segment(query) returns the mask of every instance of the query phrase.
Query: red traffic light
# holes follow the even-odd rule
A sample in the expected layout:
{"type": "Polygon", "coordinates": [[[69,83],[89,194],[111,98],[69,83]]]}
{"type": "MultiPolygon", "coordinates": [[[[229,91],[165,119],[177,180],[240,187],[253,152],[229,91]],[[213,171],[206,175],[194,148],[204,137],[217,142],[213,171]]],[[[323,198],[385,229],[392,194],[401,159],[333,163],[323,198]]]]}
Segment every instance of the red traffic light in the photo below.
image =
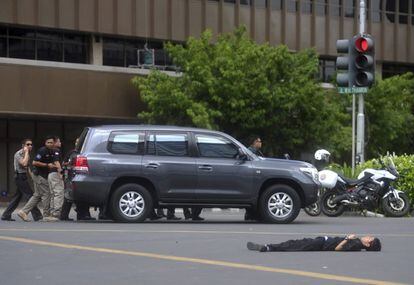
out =
{"type": "Polygon", "coordinates": [[[372,41],[370,39],[362,37],[360,37],[355,40],[355,48],[356,48],[358,52],[367,52],[372,46],[372,41]]]}

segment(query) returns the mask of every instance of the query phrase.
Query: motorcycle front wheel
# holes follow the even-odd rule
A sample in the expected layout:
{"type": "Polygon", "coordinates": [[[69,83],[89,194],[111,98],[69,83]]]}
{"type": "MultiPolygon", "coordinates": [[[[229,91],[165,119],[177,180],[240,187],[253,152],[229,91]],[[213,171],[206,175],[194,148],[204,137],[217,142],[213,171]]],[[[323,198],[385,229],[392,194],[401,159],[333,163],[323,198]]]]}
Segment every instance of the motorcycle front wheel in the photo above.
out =
{"type": "Polygon", "coordinates": [[[321,211],[321,208],[320,201],[318,201],[304,208],[304,211],[310,216],[316,216],[320,215],[321,211]]]}
{"type": "Polygon", "coordinates": [[[325,192],[321,198],[321,209],[323,213],[327,216],[332,217],[336,217],[342,215],[345,210],[345,206],[343,204],[333,203],[332,204],[332,200],[337,196],[341,194],[336,191],[329,191],[325,192]]]}
{"type": "Polygon", "coordinates": [[[409,211],[410,206],[408,196],[404,193],[400,193],[398,194],[399,198],[395,198],[393,194],[388,195],[386,198],[382,199],[382,205],[384,212],[385,215],[389,217],[402,217],[407,215],[409,211]]]}

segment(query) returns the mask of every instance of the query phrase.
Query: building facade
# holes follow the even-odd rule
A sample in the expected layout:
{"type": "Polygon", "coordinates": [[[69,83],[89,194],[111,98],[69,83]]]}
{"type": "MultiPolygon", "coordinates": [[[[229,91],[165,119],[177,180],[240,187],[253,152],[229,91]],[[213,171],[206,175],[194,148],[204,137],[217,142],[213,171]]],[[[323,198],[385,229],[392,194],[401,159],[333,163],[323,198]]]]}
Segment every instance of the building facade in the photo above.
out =
{"type": "MultiPolygon", "coordinates": [[[[122,122],[136,122],[136,114],[144,108],[138,93],[129,81],[135,76],[145,76],[149,71],[148,67],[154,66],[174,75],[168,55],[163,51],[163,42],[168,41],[184,43],[189,36],[197,37],[207,28],[212,30],[215,35],[233,31],[236,26],[245,25],[251,38],[260,43],[268,42],[272,45],[286,44],[292,52],[313,46],[320,55],[320,77],[322,81],[330,82],[335,71],[336,40],[351,37],[358,32],[358,22],[359,0],[139,0],[0,0],[0,193],[14,193],[12,157],[24,137],[33,137],[37,148],[46,134],[56,134],[62,137],[66,151],[73,147],[73,142],[85,125],[92,124],[122,122]],[[152,62],[145,61],[145,53],[148,49],[153,52],[152,62]]],[[[408,71],[414,71],[414,0],[368,0],[367,31],[375,37],[377,73],[385,77],[408,71]]]]}

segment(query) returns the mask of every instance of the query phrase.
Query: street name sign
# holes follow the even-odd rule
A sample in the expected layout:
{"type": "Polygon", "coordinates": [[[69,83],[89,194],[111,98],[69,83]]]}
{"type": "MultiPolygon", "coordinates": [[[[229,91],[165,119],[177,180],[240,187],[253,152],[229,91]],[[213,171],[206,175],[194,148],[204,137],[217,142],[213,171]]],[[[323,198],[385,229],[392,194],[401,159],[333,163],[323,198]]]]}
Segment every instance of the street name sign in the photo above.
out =
{"type": "Polygon", "coordinates": [[[354,94],[367,93],[368,91],[368,87],[338,87],[338,92],[341,94],[354,94]]]}

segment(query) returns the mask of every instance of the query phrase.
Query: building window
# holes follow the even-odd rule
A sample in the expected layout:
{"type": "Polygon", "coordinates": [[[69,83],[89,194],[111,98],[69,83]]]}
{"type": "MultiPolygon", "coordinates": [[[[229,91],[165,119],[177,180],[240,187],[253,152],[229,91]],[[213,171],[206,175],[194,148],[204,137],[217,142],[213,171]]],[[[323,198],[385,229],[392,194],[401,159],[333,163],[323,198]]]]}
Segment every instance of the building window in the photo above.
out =
{"type": "Polygon", "coordinates": [[[405,73],[410,72],[414,73],[414,65],[405,65],[401,64],[389,63],[384,62],[382,68],[382,75],[383,79],[391,77],[396,75],[400,75],[405,73]]]}
{"type": "Polygon", "coordinates": [[[58,61],[62,61],[63,55],[63,43],[60,43],[48,41],[38,41],[37,44],[37,59],[40,60],[58,61]]]}
{"type": "Polygon", "coordinates": [[[7,55],[7,29],[6,27],[0,26],[0,57],[6,57],[7,55]]]}
{"type": "Polygon", "coordinates": [[[270,1],[270,5],[272,10],[282,10],[283,6],[282,5],[282,0],[268,0],[270,1]]]}
{"type": "Polygon", "coordinates": [[[408,14],[409,8],[408,6],[409,4],[407,0],[400,0],[399,3],[399,23],[402,24],[407,24],[408,22],[408,14]]]}
{"type": "Polygon", "coordinates": [[[372,0],[368,1],[368,8],[369,10],[368,15],[370,15],[372,23],[373,22],[381,22],[382,17],[381,10],[381,0],[372,0]]]}
{"type": "Polygon", "coordinates": [[[412,10],[411,13],[412,17],[411,20],[411,24],[414,25],[414,3],[411,4],[412,8],[411,6],[412,10]]]}
{"type": "MultiPolygon", "coordinates": [[[[398,10],[399,15],[398,16],[398,22],[401,24],[408,24],[409,15],[412,19],[412,25],[414,25],[414,3],[410,4],[412,5],[412,9],[410,16],[409,14],[409,6],[410,2],[407,0],[401,0],[397,3],[399,3],[398,10]]],[[[396,1],[387,0],[385,6],[385,15],[387,20],[392,23],[395,23],[396,13],[397,12],[396,5],[396,1]]]]}
{"type": "Polygon", "coordinates": [[[124,43],[122,40],[118,39],[114,39],[104,38],[103,41],[103,65],[116,66],[124,67],[125,65],[125,56],[124,43]]]}
{"type": "Polygon", "coordinates": [[[254,3],[255,7],[262,8],[266,8],[268,4],[267,2],[269,1],[266,0],[251,0],[249,1],[254,1],[254,3]]]}
{"type": "Polygon", "coordinates": [[[298,10],[298,4],[296,0],[286,0],[286,3],[287,7],[286,5],[287,12],[296,13],[298,10]]]}
{"type": "Polygon", "coordinates": [[[150,67],[154,67],[160,69],[167,69],[176,70],[172,65],[172,61],[169,57],[167,52],[164,50],[162,42],[155,41],[147,42],[144,40],[139,40],[116,38],[111,38],[105,37],[103,40],[103,65],[125,67],[136,67],[144,65],[150,67]],[[148,50],[150,58],[150,62],[146,62],[145,51],[148,50]],[[138,52],[140,52],[140,58],[138,63],[138,52]]]}
{"type": "Polygon", "coordinates": [[[235,0],[224,0],[225,3],[228,3],[235,4],[235,0]]]}
{"type": "Polygon", "coordinates": [[[326,14],[327,5],[326,0],[314,0],[315,10],[316,15],[321,16],[327,15],[326,14]]]}
{"type": "Polygon", "coordinates": [[[395,21],[396,4],[395,1],[386,1],[386,6],[385,8],[386,12],[386,16],[388,20],[392,23],[396,22],[395,21]]]}
{"type": "MultiPolygon", "coordinates": [[[[254,0],[240,0],[240,5],[251,5],[251,2],[254,0]]],[[[255,1],[256,3],[256,0],[255,1]]]]}
{"type": "Polygon", "coordinates": [[[355,0],[343,0],[344,16],[347,17],[352,18],[354,17],[355,9],[355,0]]]}
{"type": "Polygon", "coordinates": [[[301,4],[301,12],[304,14],[308,14],[312,13],[312,1],[302,1],[301,4]]]}
{"type": "Polygon", "coordinates": [[[88,55],[89,47],[88,38],[85,36],[76,34],[64,33],[64,62],[81,63],[88,63],[88,55]]]}
{"type": "Polygon", "coordinates": [[[6,57],[7,55],[7,38],[5,37],[1,37],[0,35],[0,57],[6,57]]]}
{"type": "Polygon", "coordinates": [[[8,45],[8,49],[9,55],[7,56],[14,58],[31,59],[35,59],[36,54],[35,45],[35,38],[36,34],[34,30],[19,28],[9,28],[8,35],[9,40],[8,45]]]}
{"type": "Polygon", "coordinates": [[[329,6],[330,16],[334,17],[338,17],[341,16],[341,9],[340,0],[331,0],[329,6]]]}
{"type": "Polygon", "coordinates": [[[31,29],[12,27],[4,27],[0,27],[0,56],[6,57],[28,59],[51,61],[82,63],[88,63],[88,53],[89,47],[88,40],[88,36],[79,34],[73,35],[60,31],[41,29],[31,29]]]}
{"type": "Polygon", "coordinates": [[[14,58],[31,59],[35,59],[35,41],[34,39],[14,38],[9,38],[9,45],[8,49],[9,53],[9,57],[14,58]]]}
{"type": "Polygon", "coordinates": [[[333,81],[333,77],[335,73],[336,64],[336,60],[332,59],[325,59],[321,58],[319,61],[319,76],[321,81],[324,82],[330,83],[333,81]]]}
{"type": "Polygon", "coordinates": [[[59,33],[45,32],[37,32],[37,59],[39,60],[62,61],[63,57],[63,34],[59,33]]]}

